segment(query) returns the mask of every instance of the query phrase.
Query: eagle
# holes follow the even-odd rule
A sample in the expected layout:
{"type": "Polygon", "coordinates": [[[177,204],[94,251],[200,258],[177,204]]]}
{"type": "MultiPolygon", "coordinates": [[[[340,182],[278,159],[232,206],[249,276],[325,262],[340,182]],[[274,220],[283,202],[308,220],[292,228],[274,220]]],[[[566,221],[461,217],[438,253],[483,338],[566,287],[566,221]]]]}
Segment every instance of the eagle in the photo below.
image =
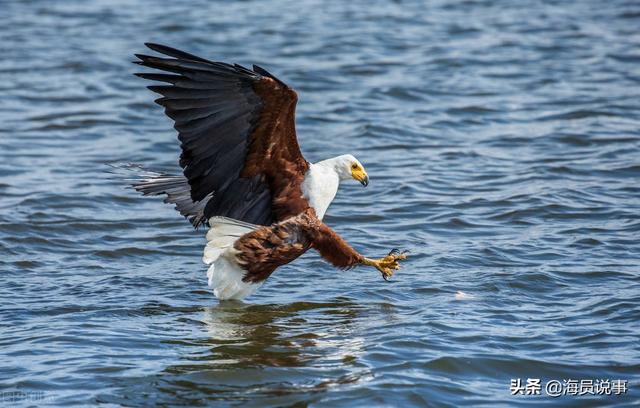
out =
{"type": "Polygon", "coordinates": [[[323,258],[336,267],[346,269],[362,265],[376,268],[387,281],[407,254],[394,249],[380,259],[371,259],[360,254],[322,220],[342,181],[355,180],[367,187],[369,178],[362,164],[352,155],[346,154],[314,163],[308,162],[301,153],[295,129],[295,110],[298,98],[297,92],[263,68],[256,65],[249,69],[237,64],[211,61],[174,48],[153,43],[145,43],[147,47],[162,56],[137,54],[135,63],[157,71],[134,74],[139,77],[159,83],[147,87],[162,96],[154,101],[163,107],[166,115],[174,121],[182,151],[179,160],[182,174],[174,175],[143,170],[131,185],[144,195],[165,195],[164,201],[171,204],[196,227],[208,226],[203,262],[208,265],[208,283],[217,299],[243,299],[255,292],[278,267],[290,263],[310,249],[316,250],[323,258]]]}

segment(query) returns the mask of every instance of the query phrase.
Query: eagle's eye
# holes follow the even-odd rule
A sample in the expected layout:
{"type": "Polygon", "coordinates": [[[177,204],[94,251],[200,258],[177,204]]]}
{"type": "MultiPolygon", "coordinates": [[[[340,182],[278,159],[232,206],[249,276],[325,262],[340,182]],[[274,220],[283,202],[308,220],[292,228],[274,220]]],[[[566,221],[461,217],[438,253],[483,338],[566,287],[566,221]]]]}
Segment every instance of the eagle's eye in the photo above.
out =
{"type": "Polygon", "coordinates": [[[357,168],[358,170],[358,165],[355,163],[352,164],[352,169],[356,170],[357,168]]]}

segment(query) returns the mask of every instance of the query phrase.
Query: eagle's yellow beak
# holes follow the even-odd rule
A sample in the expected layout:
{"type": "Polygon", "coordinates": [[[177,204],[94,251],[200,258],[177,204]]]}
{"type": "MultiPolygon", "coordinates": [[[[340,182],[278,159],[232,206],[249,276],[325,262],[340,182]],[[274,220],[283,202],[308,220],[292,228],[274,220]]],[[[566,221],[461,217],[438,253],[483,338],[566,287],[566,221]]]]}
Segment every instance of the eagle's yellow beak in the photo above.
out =
{"type": "Polygon", "coordinates": [[[367,186],[369,182],[369,178],[367,174],[364,169],[360,166],[356,164],[353,164],[351,172],[352,172],[352,176],[355,180],[359,181],[362,185],[366,187],[367,186]]]}

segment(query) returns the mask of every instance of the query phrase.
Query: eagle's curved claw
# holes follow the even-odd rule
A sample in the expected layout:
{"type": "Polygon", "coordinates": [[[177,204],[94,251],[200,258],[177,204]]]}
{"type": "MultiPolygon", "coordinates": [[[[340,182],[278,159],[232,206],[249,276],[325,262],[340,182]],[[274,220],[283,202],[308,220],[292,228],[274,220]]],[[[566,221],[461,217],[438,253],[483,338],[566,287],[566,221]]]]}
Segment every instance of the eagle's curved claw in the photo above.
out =
{"type": "Polygon", "coordinates": [[[399,261],[403,260],[407,258],[407,251],[402,251],[402,252],[397,249],[394,249],[389,252],[389,254],[383,258],[377,260],[373,260],[365,259],[365,264],[373,266],[381,272],[383,278],[387,281],[393,276],[395,270],[400,269],[400,265],[399,261]]]}

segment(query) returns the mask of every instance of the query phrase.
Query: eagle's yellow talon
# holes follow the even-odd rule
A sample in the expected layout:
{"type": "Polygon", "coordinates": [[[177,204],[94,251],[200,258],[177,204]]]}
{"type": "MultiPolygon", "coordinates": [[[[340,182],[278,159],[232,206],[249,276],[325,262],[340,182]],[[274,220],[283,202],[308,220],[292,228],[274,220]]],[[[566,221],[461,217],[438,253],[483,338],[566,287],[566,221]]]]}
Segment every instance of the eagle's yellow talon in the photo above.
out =
{"type": "Polygon", "coordinates": [[[377,260],[373,260],[366,258],[363,263],[367,265],[373,266],[380,271],[382,275],[385,280],[389,280],[393,275],[395,270],[400,269],[400,265],[399,261],[407,258],[405,250],[401,252],[397,249],[393,249],[388,255],[383,258],[377,260]]]}

